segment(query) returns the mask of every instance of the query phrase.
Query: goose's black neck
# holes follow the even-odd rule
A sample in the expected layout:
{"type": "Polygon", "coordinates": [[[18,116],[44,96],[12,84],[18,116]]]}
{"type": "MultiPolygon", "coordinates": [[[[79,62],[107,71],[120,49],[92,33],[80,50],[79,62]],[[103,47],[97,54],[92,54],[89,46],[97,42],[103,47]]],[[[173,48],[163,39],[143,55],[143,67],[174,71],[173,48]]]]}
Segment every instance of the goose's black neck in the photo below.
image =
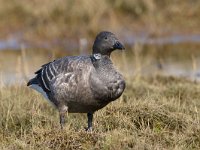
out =
{"type": "Polygon", "coordinates": [[[95,68],[98,69],[104,68],[104,66],[108,66],[107,67],[113,64],[112,63],[112,62],[109,56],[105,55],[101,55],[100,53],[95,53],[97,54],[93,54],[91,57],[92,62],[95,68]]]}

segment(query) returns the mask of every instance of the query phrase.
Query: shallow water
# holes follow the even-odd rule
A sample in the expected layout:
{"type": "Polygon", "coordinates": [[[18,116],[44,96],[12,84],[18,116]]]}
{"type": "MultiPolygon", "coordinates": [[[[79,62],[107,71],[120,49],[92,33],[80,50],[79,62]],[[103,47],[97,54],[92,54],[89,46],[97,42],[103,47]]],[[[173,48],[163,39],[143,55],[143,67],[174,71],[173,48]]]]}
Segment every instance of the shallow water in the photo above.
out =
{"type": "MultiPolygon", "coordinates": [[[[115,64],[123,67],[119,67],[122,72],[129,76],[139,75],[145,76],[154,75],[158,73],[164,75],[168,76],[185,77],[192,80],[200,81],[200,35],[173,35],[162,37],[149,37],[148,34],[132,35],[122,36],[124,42],[127,47],[131,47],[135,43],[140,43],[145,46],[147,45],[151,45],[151,48],[146,47],[146,50],[141,52],[142,58],[136,58],[134,52],[137,49],[128,49],[125,58],[120,57],[121,54],[115,55],[114,53],[114,60],[117,60],[115,64]],[[139,62],[134,61],[137,59],[140,59],[139,62]],[[143,54],[149,51],[149,54],[143,54]],[[153,52],[151,52],[152,46],[153,48],[153,52]]],[[[79,40],[67,39],[48,41],[43,41],[38,44],[27,42],[20,37],[22,36],[13,36],[6,39],[0,41],[0,85],[5,85],[17,83],[24,84],[30,77],[34,76],[34,72],[43,64],[52,60],[55,58],[67,55],[87,54],[90,53],[86,50],[90,47],[88,43],[93,43],[84,38],[79,40]],[[53,47],[56,50],[52,50],[53,47]],[[56,55],[57,52],[60,55],[56,55]]]]}
{"type": "Polygon", "coordinates": [[[150,35],[148,34],[143,33],[143,34],[136,35],[132,34],[128,34],[124,35],[124,40],[126,44],[130,45],[134,43],[148,44],[158,45],[171,44],[189,43],[200,43],[200,34],[192,34],[188,35],[174,34],[161,37],[150,37],[150,35]]]}
{"type": "MultiPolygon", "coordinates": [[[[21,34],[17,33],[12,35],[6,39],[0,39],[0,50],[10,49],[15,50],[20,50],[22,46],[26,48],[42,48],[49,49],[53,47],[58,47],[65,48],[69,50],[72,50],[80,48],[80,45],[85,46],[89,43],[86,38],[82,38],[78,40],[74,39],[56,39],[49,41],[43,41],[39,43],[27,41],[22,39],[23,35],[21,34]]],[[[161,37],[151,37],[146,31],[145,33],[141,33],[137,34],[133,33],[128,33],[124,34],[121,36],[123,43],[129,46],[131,46],[135,43],[147,44],[160,45],[172,44],[189,43],[200,43],[200,34],[191,34],[187,35],[181,34],[174,34],[161,37]]]]}

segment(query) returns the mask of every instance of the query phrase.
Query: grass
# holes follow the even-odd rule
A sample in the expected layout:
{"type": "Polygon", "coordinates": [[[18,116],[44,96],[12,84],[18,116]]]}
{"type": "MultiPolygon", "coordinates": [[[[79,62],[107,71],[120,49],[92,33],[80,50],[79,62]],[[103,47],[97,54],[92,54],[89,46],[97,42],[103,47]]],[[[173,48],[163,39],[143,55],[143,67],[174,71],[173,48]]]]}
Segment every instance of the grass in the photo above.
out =
{"type": "Polygon", "coordinates": [[[200,85],[182,78],[155,76],[156,77],[141,78],[138,80],[127,78],[127,87],[122,97],[118,100],[110,104],[95,114],[94,125],[94,132],[88,133],[83,130],[86,125],[86,114],[69,114],[66,125],[63,131],[60,130],[58,115],[57,110],[44,100],[40,95],[24,86],[8,87],[2,87],[0,90],[0,117],[0,149],[116,149],[200,149],[200,126],[199,122],[200,100],[199,102],[200,92],[200,85]]]}

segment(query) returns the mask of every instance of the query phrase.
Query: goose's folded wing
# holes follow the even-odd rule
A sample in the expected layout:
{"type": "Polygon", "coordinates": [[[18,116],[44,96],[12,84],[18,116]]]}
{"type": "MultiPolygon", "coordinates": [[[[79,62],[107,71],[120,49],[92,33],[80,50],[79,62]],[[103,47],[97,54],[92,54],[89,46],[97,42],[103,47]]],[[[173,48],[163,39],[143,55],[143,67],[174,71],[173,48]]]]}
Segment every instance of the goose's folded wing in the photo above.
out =
{"type": "Polygon", "coordinates": [[[90,73],[93,67],[90,57],[86,57],[83,56],[79,57],[70,58],[67,63],[67,66],[64,67],[63,68],[61,64],[66,64],[66,62],[64,63],[60,62],[59,65],[57,64],[58,69],[60,73],[56,76],[56,77],[51,83],[51,85],[50,85],[53,92],[55,94],[60,97],[73,99],[74,98],[79,95],[79,96],[85,93],[89,93],[87,91],[88,88],[89,90],[89,79],[90,73]]]}
{"type": "Polygon", "coordinates": [[[78,79],[79,74],[84,72],[81,71],[83,70],[87,71],[88,70],[86,69],[91,67],[91,62],[90,57],[84,56],[71,56],[69,57],[64,57],[53,61],[43,65],[41,67],[38,71],[35,72],[36,76],[36,77],[30,80],[27,85],[36,84],[37,84],[46,92],[50,92],[51,90],[51,85],[56,86],[63,84],[68,84],[68,85],[72,84],[72,81],[75,80],[73,83],[76,83],[78,79]],[[59,85],[57,81],[57,84],[52,84],[54,83],[51,82],[56,80],[60,82],[59,85]]]}

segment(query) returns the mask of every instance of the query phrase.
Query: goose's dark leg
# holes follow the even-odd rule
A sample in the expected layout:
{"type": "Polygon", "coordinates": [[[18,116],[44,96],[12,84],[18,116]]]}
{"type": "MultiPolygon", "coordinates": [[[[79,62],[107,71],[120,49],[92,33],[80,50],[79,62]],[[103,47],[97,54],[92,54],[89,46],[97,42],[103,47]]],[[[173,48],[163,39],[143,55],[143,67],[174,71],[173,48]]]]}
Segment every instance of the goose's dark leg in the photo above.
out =
{"type": "Polygon", "coordinates": [[[65,123],[65,114],[60,114],[60,122],[61,128],[62,130],[65,123]]]}
{"type": "Polygon", "coordinates": [[[65,122],[65,115],[68,109],[68,107],[64,105],[61,107],[60,107],[59,111],[60,121],[61,129],[63,129],[65,122]]]}
{"type": "Polygon", "coordinates": [[[89,112],[88,114],[87,112],[88,124],[88,129],[87,127],[86,131],[92,131],[92,127],[93,117],[93,113],[89,112]]]}

